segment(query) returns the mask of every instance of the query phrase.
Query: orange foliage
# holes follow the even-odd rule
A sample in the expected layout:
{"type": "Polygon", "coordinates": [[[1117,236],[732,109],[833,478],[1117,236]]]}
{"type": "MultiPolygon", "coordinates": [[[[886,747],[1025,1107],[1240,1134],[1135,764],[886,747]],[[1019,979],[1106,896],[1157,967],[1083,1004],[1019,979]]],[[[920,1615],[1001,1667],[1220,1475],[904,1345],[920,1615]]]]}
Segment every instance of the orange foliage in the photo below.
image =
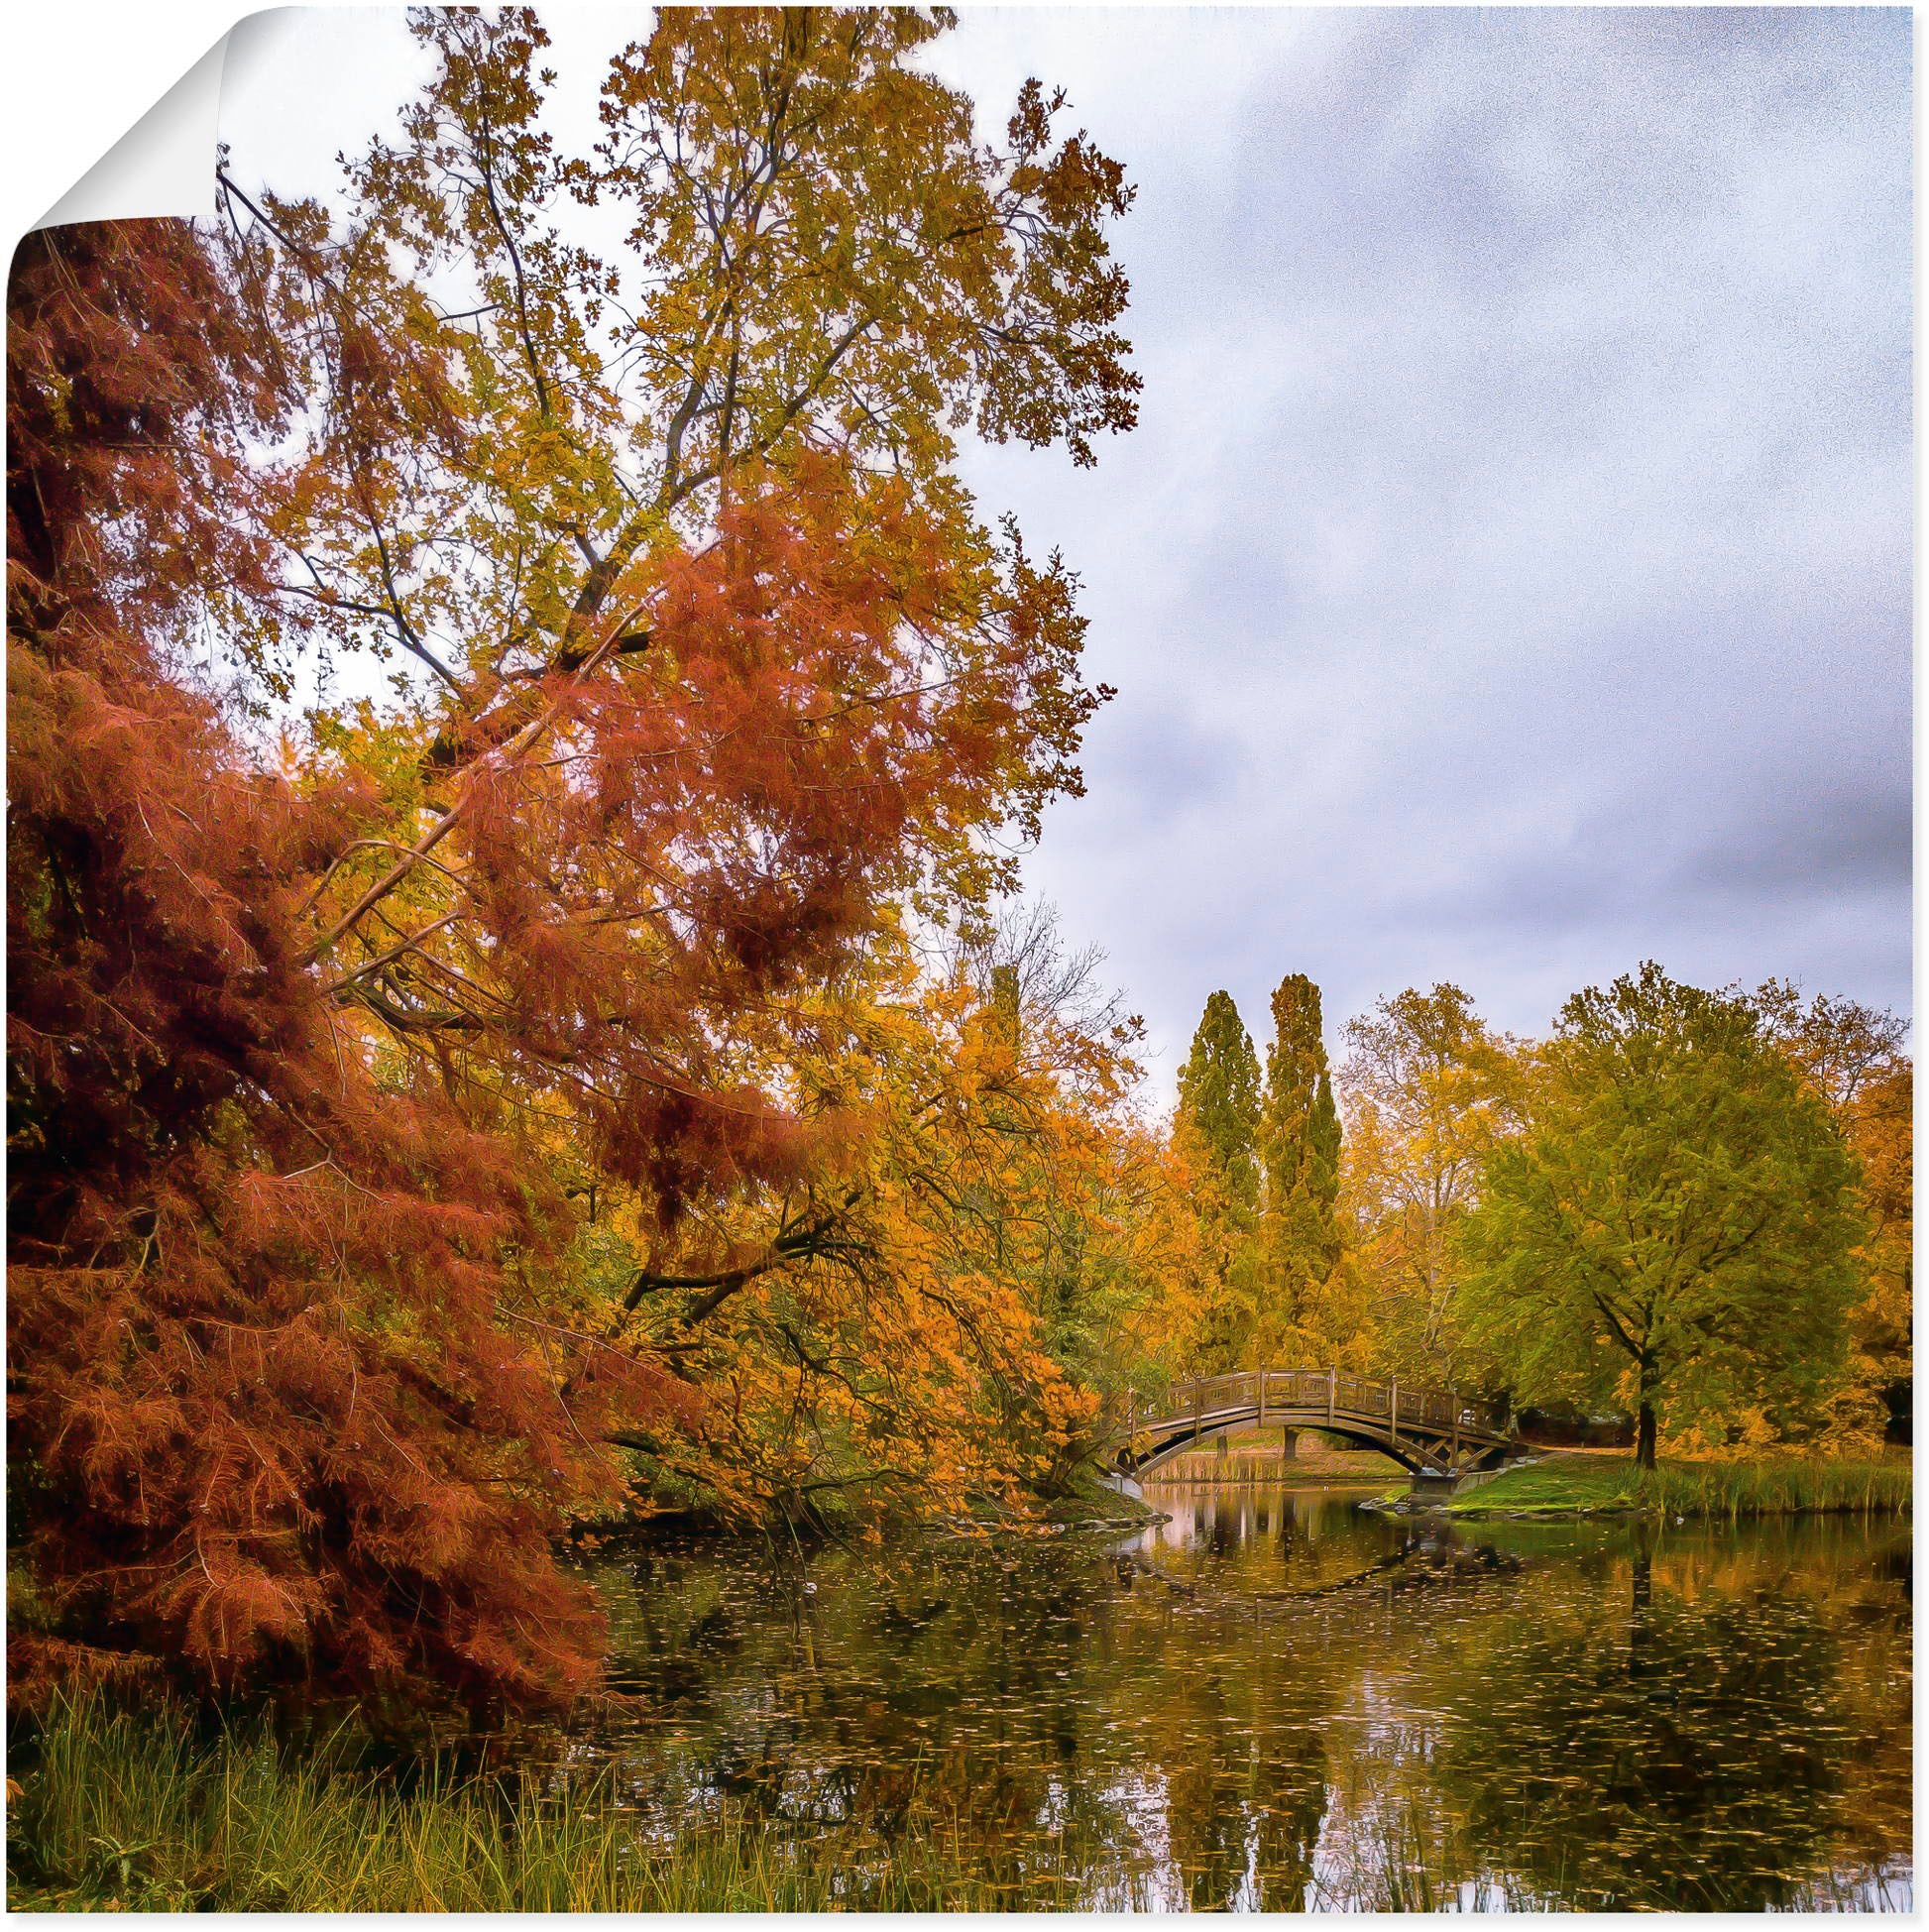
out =
{"type": "Polygon", "coordinates": [[[1016,868],[995,830],[1034,835],[1091,713],[1070,576],[981,527],[945,466],[967,405],[987,433],[1071,446],[1132,419],[1101,224],[1130,200],[1117,171],[1027,90],[1000,155],[970,142],[968,104],[903,62],[943,23],[909,11],[670,13],[610,81],[606,166],[556,157],[536,129],[535,17],[423,10],[415,27],[441,63],[399,146],[358,166],[350,220],[227,184],[228,233],[147,222],[55,231],[24,244],[10,286],[13,1175],[11,1382],[16,1524],[46,1613],[15,1654],[38,1677],[158,1660],[201,1685],[299,1682],[371,1693],[432,1681],[471,1701],[567,1696],[593,1675],[599,1620],[550,1554],[558,1531],[624,1500],[633,1451],[699,1470],[725,1501],[799,1495],[892,1457],[909,1489],[950,1498],[1051,1472],[1093,1411],[1053,1342],[1051,1237],[991,1235],[1089,1215],[1122,1245],[1114,1051],[1067,1037],[1039,1070],[992,1073],[970,998],[910,968],[913,925],[973,923],[1016,868]],[[289,728],[276,760],[256,737],[304,650],[397,649],[434,680],[289,728]],[[634,203],[632,319],[603,348],[618,272],[560,239],[544,211],[563,191],[634,203]],[[471,277],[479,304],[465,320],[430,296],[437,276],[471,277]],[[946,1213],[967,1194],[985,1238],[960,1242],[946,1213]],[[189,644],[210,637],[233,682],[193,669],[189,644]]]}
{"type": "Polygon", "coordinates": [[[926,974],[902,946],[877,948],[867,974],[817,1000],[817,1052],[794,1065],[807,1104],[861,1110],[869,1125],[845,1157],[796,1189],[743,1197],[730,1216],[661,1249],[628,1290],[638,1320],[661,1342],[680,1347],[707,1386],[732,1392],[710,1408],[696,1439],[637,1440],[652,1476],[747,1513],[773,1509],[807,1525],[829,1516],[874,1524],[891,1509],[960,1510],[975,1495],[1023,1501],[1064,1488],[1137,1374],[1153,1373],[1197,1316],[1176,1285],[1186,1273],[1175,1232],[1186,1225],[1157,1140],[1126,1108],[1137,1072],[1109,1027],[1054,1005],[1049,988],[1018,991],[1003,969],[926,974]]]}
{"type": "Polygon", "coordinates": [[[231,1681],[262,1665],[367,1689],[426,1673],[471,1696],[551,1694],[582,1682],[598,1618],[543,1541],[574,1510],[612,1495],[609,1466],[584,1440],[599,1402],[666,1408],[673,1383],[635,1363],[566,1410],[544,1361],[495,1318],[516,1288],[509,1244],[539,1255],[555,1216],[502,1143],[428,1080],[378,1080],[340,1011],[302,966],[298,903],[322,856],[358,827],[367,801],[347,782],[302,794],[253,763],[212,700],[182,679],[165,640],[207,573],[246,586],[249,547],[190,506],[246,487],[238,442],[264,422],[247,342],[220,329],[220,278],[182,226],[133,223],[31,237],[14,266],[10,338],[10,938],[12,1091],[10,1409],[15,1524],[55,1624],[30,1647],[43,1670],[101,1651],[161,1657],[200,1680],[231,1681]]]}

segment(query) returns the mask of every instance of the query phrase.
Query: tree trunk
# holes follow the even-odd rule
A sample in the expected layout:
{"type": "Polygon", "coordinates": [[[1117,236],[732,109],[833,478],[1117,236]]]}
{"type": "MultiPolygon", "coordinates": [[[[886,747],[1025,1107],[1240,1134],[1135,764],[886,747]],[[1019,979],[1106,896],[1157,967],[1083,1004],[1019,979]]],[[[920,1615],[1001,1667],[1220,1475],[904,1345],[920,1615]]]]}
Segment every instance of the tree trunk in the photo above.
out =
{"type": "Polygon", "coordinates": [[[1639,1370],[1637,1455],[1638,1468],[1650,1471],[1655,1467],[1658,1429],[1655,1403],[1660,1381],[1654,1356],[1650,1350],[1644,1348],[1636,1357],[1639,1370]]]}

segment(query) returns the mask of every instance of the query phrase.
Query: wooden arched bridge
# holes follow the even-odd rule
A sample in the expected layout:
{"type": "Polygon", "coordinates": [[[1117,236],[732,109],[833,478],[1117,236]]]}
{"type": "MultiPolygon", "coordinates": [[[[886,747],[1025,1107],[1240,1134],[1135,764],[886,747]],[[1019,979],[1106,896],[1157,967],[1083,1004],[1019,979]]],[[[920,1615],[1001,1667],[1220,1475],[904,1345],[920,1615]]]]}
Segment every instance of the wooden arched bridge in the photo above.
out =
{"type": "Polygon", "coordinates": [[[1204,1439],[1255,1426],[1314,1428],[1385,1453],[1419,1476],[1454,1477],[1499,1464],[1519,1447],[1499,1409],[1461,1396],[1327,1369],[1251,1371],[1198,1378],[1175,1385],[1153,1412],[1134,1409],[1127,1414],[1125,1438],[1116,1455],[1117,1473],[1142,1478],[1204,1439]]]}

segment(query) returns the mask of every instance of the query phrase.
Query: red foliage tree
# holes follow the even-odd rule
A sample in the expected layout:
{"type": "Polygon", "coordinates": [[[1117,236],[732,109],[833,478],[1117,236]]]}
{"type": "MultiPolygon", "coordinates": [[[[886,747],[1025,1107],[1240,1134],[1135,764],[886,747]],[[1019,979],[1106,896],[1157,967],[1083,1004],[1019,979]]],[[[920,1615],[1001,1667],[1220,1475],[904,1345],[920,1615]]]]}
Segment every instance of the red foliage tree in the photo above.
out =
{"type": "Polygon", "coordinates": [[[21,245],[10,287],[9,365],[10,1423],[13,1529],[44,1601],[12,1651],[21,1682],[167,1664],[205,1684],[269,1673],[368,1691],[428,1676],[470,1697],[554,1695],[582,1684],[596,1654],[598,1616],[548,1551],[570,1511],[615,1493],[596,1412],[606,1398],[631,1416],[674,1385],[626,1361],[578,1379],[566,1407],[544,1355],[500,1320],[558,1219],[511,1144],[406,1068],[384,1081],[304,960],[300,908],[320,867],[367,820],[370,801],[349,783],[298,790],[263,765],[180,665],[174,637],[203,594],[261,588],[263,556],[241,508],[257,484],[247,445],[278,428],[278,401],[215,262],[184,223],[133,222],[45,231],[21,245]]]}
{"type": "Polygon", "coordinates": [[[57,231],[24,244],[10,286],[13,1095],[11,1412],[17,1524],[42,1602],[14,1656],[38,1675],[167,1661],[203,1684],[299,1679],[365,1692],[431,1679],[472,1700],[567,1695],[594,1669],[596,1615],[549,1553],[570,1517],[617,1502],[629,1448],[703,1409],[689,1347],[635,1317],[645,1291],[696,1288],[685,1329],[771,1263],[839,1265],[878,1100],[808,1070],[862,1051],[851,989],[921,914],[976,912],[1015,868],[990,832],[1035,833],[1098,696],[1081,687],[1072,580],[980,527],[952,477],[947,421],[1073,448],[1132,418],[1101,223],[1130,199],[1116,169],[1078,138],[1052,149],[1050,105],[1028,88],[1002,154],[972,144],[967,104],[905,63],[942,22],[907,10],[665,12],[639,64],[614,70],[605,170],[557,161],[537,127],[536,19],[450,9],[416,17],[443,61],[397,149],[371,152],[347,222],[227,183],[223,232],[148,222],[57,231]],[[260,724],[303,644],[403,651],[435,679],[264,744],[260,724]],[[615,269],[564,243],[545,212],[560,193],[633,198],[637,318],[605,355],[615,269]],[[624,1281],[593,1280],[565,1184],[573,1167],[646,1230],[624,1281]],[[834,216],[851,273],[827,289],[815,233],[834,216]],[[471,278],[479,305],[449,314],[429,291],[471,278]],[[203,640],[231,659],[231,689],[193,661],[203,640]],[[710,202],[736,210],[730,234],[689,227],[710,202]]]}

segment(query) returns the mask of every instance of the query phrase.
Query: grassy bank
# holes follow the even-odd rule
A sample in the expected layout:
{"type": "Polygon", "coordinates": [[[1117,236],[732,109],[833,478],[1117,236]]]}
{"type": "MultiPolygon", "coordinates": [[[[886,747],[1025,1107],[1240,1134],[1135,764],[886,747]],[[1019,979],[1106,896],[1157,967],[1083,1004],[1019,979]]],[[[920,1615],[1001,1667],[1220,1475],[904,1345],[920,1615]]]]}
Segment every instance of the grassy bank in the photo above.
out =
{"type": "Polygon", "coordinates": [[[1551,1516],[1614,1512],[1645,1512],[1734,1519],[1743,1517],[1825,1512],[1885,1515],[1909,1510],[1911,1502],[1911,1471],[1907,1460],[1858,1462],[1781,1459],[1747,1462],[1694,1462],[1664,1458],[1654,1471],[1641,1471],[1632,1456],[1558,1455],[1503,1475],[1447,1504],[1449,1514],[1463,1516],[1530,1514],[1551,1516]]]}
{"type": "Polygon", "coordinates": [[[196,1742],[180,1714],[116,1714],[94,1700],[57,1709],[30,1750],[8,1817],[8,1903],[12,1910],[622,1912],[1000,1909],[1051,1904],[1070,1875],[1043,1870],[1001,1882],[964,1867],[948,1849],[909,1834],[890,1845],[852,1833],[803,1840],[701,1822],[668,1845],[650,1839],[614,1784],[585,1779],[558,1796],[493,1779],[430,1774],[406,1793],[386,1777],[348,1768],[341,1752],[296,1752],[257,1725],[196,1742]]]}

